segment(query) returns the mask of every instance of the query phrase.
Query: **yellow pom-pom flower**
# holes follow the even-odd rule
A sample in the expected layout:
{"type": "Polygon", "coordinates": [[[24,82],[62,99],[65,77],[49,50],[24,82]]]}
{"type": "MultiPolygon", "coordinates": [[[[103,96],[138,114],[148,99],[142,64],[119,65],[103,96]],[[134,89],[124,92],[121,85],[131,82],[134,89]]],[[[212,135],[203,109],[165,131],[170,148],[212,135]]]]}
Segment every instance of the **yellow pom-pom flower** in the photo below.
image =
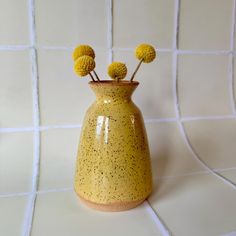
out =
{"type": "Polygon", "coordinates": [[[89,56],[85,55],[80,57],[75,61],[74,68],[75,73],[82,77],[87,75],[92,71],[94,70],[95,66],[95,62],[93,58],[89,56]]]}
{"type": "Polygon", "coordinates": [[[156,56],[156,52],[153,46],[152,46],[148,44],[140,44],[135,50],[135,55],[137,59],[141,60],[145,63],[149,63],[153,61],[154,60],[156,56]]]}
{"type": "Polygon", "coordinates": [[[85,56],[89,56],[93,58],[94,60],[95,56],[95,53],[93,49],[88,45],[80,45],[78,46],[74,49],[73,54],[72,56],[74,61],[76,61],[79,57],[83,56],[87,55],[85,56]]]}
{"type": "Polygon", "coordinates": [[[119,81],[120,80],[124,79],[127,74],[127,68],[125,64],[120,62],[114,62],[110,64],[108,68],[108,75],[113,79],[115,79],[119,81]]]}

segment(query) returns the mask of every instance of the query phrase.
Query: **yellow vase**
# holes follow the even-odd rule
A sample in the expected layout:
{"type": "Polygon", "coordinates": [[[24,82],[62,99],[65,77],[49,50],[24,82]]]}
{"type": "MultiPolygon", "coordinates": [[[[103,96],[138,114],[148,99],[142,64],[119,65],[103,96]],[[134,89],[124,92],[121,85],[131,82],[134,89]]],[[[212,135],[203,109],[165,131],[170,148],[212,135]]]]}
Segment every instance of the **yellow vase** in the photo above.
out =
{"type": "Polygon", "coordinates": [[[131,99],[131,95],[138,85],[138,82],[133,82],[123,81],[119,82],[111,81],[102,81],[100,82],[89,82],[90,86],[96,94],[96,100],[87,111],[82,128],[76,166],[76,170],[74,187],[77,194],[84,203],[93,208],[106,211],[121,211],[133,208],[142,203],[152,191],[152,178],[149,149],[146,132],[141,112],[131,99]]]}

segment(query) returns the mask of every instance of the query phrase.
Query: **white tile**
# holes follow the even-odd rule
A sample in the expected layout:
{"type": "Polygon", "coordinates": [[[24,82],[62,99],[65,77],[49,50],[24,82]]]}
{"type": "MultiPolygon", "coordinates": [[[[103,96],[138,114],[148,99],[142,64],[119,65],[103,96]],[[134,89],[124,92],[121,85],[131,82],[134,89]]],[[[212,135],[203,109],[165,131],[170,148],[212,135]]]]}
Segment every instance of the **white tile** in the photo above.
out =
{"type": "Polygon", "coordinates": [[[0,51],[0,62],[1,66],[0,75],[0,115],[0,127],[14,127],[31,126],[33,122],[32,121],[32,88],[31,81],[30,62],[30,58],[28,52],[24,51],[19,51],[15,52],[11,51],[0,51]]]}
{"type": "Polygon", "coordinates": [[[39,45],[55,45],[70,46],[80,44],[91,44],[92,46],[105,48],[107,45],[106,39],[107,37],[107,15],[106,0],[101,0],[97,1],[89,0],[85,1],[81,0],[59,1],[55,0],[48,0],[46,1],[36,0],[36,21],[37,37],[39,45]]]}
{"type": "MultiPolygon", "coordinates": [[[[40,105],[41,122],[43,125],[62,124],[78,124],[82,123],[86,111],[95,100],[95,96],[87,83],[91,80],[89,76],[81,78],[76,75],[73,70],[72,51],[62,50],[63,51],[47,50],[39,50],[39,77],[40,75],[39,83],[40,105]]],[[[96,66],[95,70],[102,79],[106,71],[106,52],[102,50],[96,50],[96,66]]]]}
{"type": "Polygon", "coordinates": [[[41,132],[41,153],[40,170],[40,174],[39,189],[42,190],[61,188],[73,187],[74,178],[75,170],[75,162],[77,154],[77,150],[80,134],[80,129],[72,128],[74,129],[54,129],[41,132]]]}
{"type": "Polygon", "coordinates": [[[28,1],[26,0],[10,0],[12,1],[6,0],[1,0],[0,15],[0,45],[2,45],[23,44],[24,45],[29,44],[29,28],[28,21],[29,23],[28,14],[28,1]]]}
{"type": "Polygon", "coordinates": [[[172,46],[174,22],[174,0],[135,0],[127,1],[123,0],[114,1],[113,12],[113,18],[114,22],[113,26],[114,38],[114,47],[134,47],[138,44],[146,42],[147,43],[153,44],[154,47],[165,48],[171,48],[172,46]]]}
{"type": "Polygon", "coordinates": [[[178,63],[178,91],[181,114],[183,116],[196,116],[219,115],[227,115],[232,114],[232,110],[230,100],[229,79],[229,65],[230,61],[228,55],[180,55],[178,63]]]}
{"type": "Polygon", "coordinates": [[[26,192],[31,191],[32,176],[33,164],[33,133],[29,132],[24,133],[0,133],[0,194],[17,193],[22,192],[26,192]]]}
{"type": "Polygon", "coordinates": [[[193,147],[198,154],[207,165],[211,168],[225,168],[236,167],[236,157],[235,159],[236,147],[235,143],[236,137],[236,119],[230,120],[207,120],[186,122],[184,125],[186,129],[186,132],[193,147]]]}
{"type": "Polygon", "coordinates": [[[24,219],[26,212],[26,208],[28,200],[26,197],[19,197],[1,198],[0,196],[0,210],[1,208],[0,215],[0,223],[1,221],[0,228],[0,235],[7,236],[15,236],[23,234],[23,229],[24,219]]]}
{"type": "Polygon", "coordinates": [[[150,198],[150,201],[157,213],[174,235],[187,236],[212,235],[222,235],[235,230],[236,228],[235,220],[236,204],[236,191],[231,186],[227,185],[222,181],[212,175],[208,174],[209,175],[200,175],[190,176],[157,182],[156,186],[156,190],[150,198]]]}
{"type": "Polygon", "coordinates": [[[180,0],[180,11],[179,34],[179,45],[181,49],[212,50],[230,50],[230,39],[232,23],[232,18],[233,10],[232,12],[233,1],[231,0],[226,1],[218,0],[180,0]]]}

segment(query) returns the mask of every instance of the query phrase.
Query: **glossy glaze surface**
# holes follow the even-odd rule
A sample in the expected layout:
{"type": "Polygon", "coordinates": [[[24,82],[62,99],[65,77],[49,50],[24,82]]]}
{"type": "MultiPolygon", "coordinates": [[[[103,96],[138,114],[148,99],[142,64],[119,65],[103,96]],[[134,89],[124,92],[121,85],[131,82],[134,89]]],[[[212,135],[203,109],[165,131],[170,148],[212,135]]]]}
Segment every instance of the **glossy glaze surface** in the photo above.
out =
{"type": "Polygon", "coordinates": [[[152,189],[152,179],[149,150],[147,138],[143,120],[141,113],[137,106],[131,101],[131,95],[138,85],[138,82],[128,83],[130,82],[106,82],[98,83],[90,82],[90,85],[96,95],[96,100],[87,111],[84,121],[81,134],[77,160],[75,180],[75,189],[78,195],[85,199],[93,202],[102,204],[121,203],[145,199],[150,193],[152,189]]]}

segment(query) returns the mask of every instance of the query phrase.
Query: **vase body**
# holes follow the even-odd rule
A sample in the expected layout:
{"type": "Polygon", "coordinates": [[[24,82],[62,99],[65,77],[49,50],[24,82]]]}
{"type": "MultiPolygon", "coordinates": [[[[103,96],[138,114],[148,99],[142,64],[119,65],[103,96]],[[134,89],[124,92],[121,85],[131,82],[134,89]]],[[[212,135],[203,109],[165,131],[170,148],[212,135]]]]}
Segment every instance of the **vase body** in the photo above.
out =
{"type": "Polygon", "coordinates": [[[123,82],[103,81],[98,83],[93,81],[89,83],[96,96],[96,100],[87,111],[83,123],[78,151],[74,187],[77,194],[81,200],[91,207],[99,210],[110,211],[120,211],[132,208],[143,202],[151,192],[152,188],[152,177],[148,142],[145,128],[141,112],[131,99],[131,95],[138,85],[138,82],[123,82]]]}

